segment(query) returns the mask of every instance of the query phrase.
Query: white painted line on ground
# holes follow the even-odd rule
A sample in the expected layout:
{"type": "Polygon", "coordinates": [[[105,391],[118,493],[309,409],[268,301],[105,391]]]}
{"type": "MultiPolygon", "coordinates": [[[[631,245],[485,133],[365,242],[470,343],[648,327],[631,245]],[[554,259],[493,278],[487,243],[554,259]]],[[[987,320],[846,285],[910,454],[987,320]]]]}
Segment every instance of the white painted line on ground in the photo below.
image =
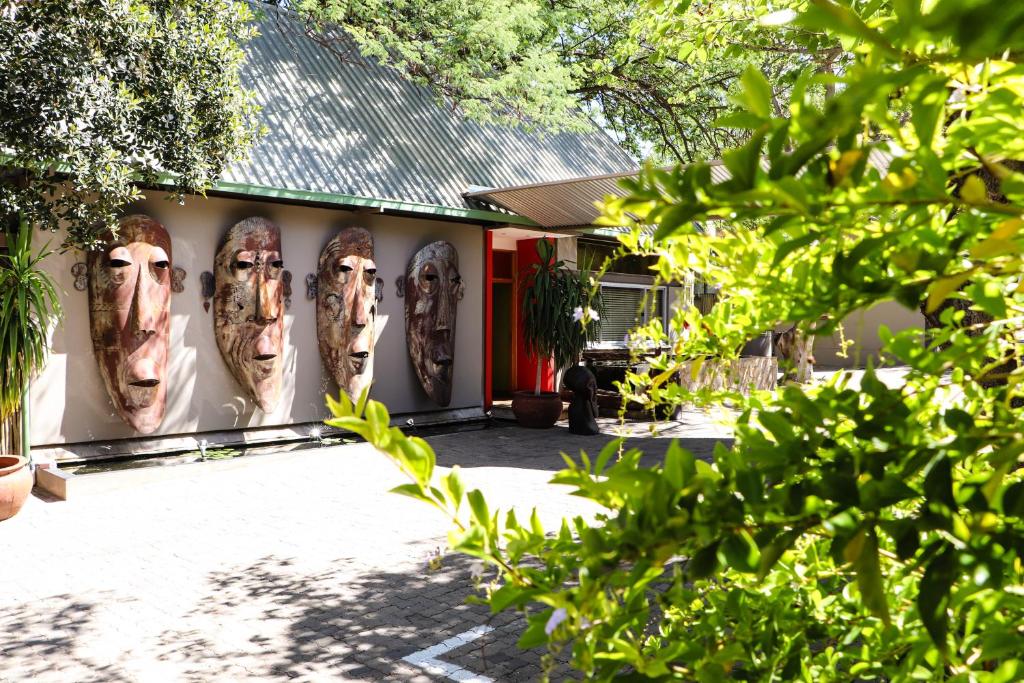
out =
{"type": "Polygon", "coordinates": [[[494,629],[486,625],[481,625],[460,634],[447,639],[441,643],[403,657],[403,661],[423,669],[432,675],[443,676],[451,680],[463,683],[495,683],[494,679],[474,673],[457,665],[437,659],[441,655],[465,645],[479,638],[494,629]]]}

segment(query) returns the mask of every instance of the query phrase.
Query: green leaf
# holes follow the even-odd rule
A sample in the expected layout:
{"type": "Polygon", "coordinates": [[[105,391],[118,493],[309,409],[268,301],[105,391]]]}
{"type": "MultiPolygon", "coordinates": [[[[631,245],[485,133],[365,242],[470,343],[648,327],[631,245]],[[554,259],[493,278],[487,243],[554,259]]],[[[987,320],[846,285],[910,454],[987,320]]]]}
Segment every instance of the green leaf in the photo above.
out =
{"type": "Polygon", "coordinates": [[[943,455],[939,455],[931,462],[926,471],[923,487],[925,495],[929,503],[938,502],[952,510],[958,508],[953,492],[952,467],[949,459],[943,455]]]}
{"type": "Polygon", "coordinates": [[[545,628],[548,619],[553,611],[553,609],[548,609],[537,615],[529,617],[528,626],[519,639],[517,643],[517,647],[524,650],[538,647],[547,643],[548,639],[545,628]]]}
{"type": "Polygon", "coordinates": [[[742,92],[740,98],[741,102],[748,111],[763,119],[772,118],[772,90],[770,85],[762,72],[752,65],[748,65],[741,77],[742,92]]]}
{"type": "Polygon", "coordinates": [[[780,534],[760,550],[760,558],[757,576],[759,582],[763,580],[786,551],[801,537],[802,533],[797,530],[789,530],[780,534]]]}
{"type": "Polygon", "coordinates": [[[956,550],[951,546],[945,545],[942,551],[930,561],[919,584],[917,600],[918,609],[923,623],[933,641],[942,652],[946,652],[948,647],[947,636],[949,625],[949,620],[946,612],[949,605],[949,594],[956,577],[956,550]]]}
{"type": "Polygon", "coordinates": [[[459,508],[464,494],[464,486],[461,479],[461,471],[458,465],[454,465],[449,474],[442,478],[442,483],[450,501],[457,512],[459,508]]]}
{"type": "Polygon", "coordinates": [[[875,615],[888,625],[890,621],[889,610],[880,566],[877,535],[874,528],[863,529],[858,533],[859,543],[859,551],[853,561],[853,566],[856,573],[858,587],[864,605],[875,615]]]}
{"type": "Polygon", "coordinates": [[[695,580],[707,578],[711,576],[717,571],[718,565],[718,549],[721,541],[716,541],[698,550],[688,561],[686,565],[686,574],[691,578],[695,580]]]}
{"type": "Polygon", "coordinates": [[[492,593],[488,602],[490,606],[492,614],[496,614],[504,610],[508,607],[514,604],[518,605],[528,594],[522,589],[510,583],[506,583],[497,590],[492,593]]]}
{"type": "Polygon", "coordinates": [[[732,569],[744,572],[757,572],[760,565],[760,551],[748,532],[742,530],[727,537],[720,546],[721,562],[732,569]]]}
{"type": "Polygon", "coordinates": [[[487,504],[481,491],[476,488],[468,493],[468,500],[470,504],[474,519],[478,523],[486,528],[489,524],[490,520],[488,508],[487,504]]]}
{"type": "Polygon", "coordinates": [[[429,503],[432,502],[431,498],[425,493],[421,487],[415,484],[410,483],[397,486],[392,489],[388,492],[402,495],[429,503]]]}
{"type": "Polygon", "coordinates": [[[965,179],[960,191],[960,197],[966,202],[973,204],[983,204],[988,202],[987,190],[984,183],[981,178],[976,175],[970,175],[965,179]]]}

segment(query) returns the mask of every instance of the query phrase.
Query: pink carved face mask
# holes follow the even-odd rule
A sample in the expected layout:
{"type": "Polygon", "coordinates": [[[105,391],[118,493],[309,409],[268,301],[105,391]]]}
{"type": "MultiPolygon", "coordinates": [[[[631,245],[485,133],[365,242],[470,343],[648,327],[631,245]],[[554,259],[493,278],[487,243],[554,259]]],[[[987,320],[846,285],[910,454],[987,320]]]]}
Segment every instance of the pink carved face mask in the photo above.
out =
{"type": "Polygon", "coordinates": [[[215,258],[214,326],[217,343],[223,358],[233,375],[249,396],[265,412],[272,412],[279,402],[283,375],[283,266],[279,228],[269,220],[256,217],[243,220],[231,228],[224,237],[215,258]]]}
{"type": "Polygon", "coordinates": [[[109,395],[120,417],[139,433],[150,434],[162,423],[166,402],[166,380],[169,343],[172,253],[170,238],[165,227],[146,215],[131,215],[120,220],[119,235],[100,250],[89,252],[87,257],[90,324],[94,352],[109,395]]]}
{"type": "Polygon", "coordinates": [[[373,240],[364,228],[353,227],[344,229],[327,244],[320,256],[317,280],[317,330],[320,353],[325,366],[342,391],[355,401],[371,383],[373,375],[373,350],[375,342],[376,295],[376,265],[373,259],[373,240]]]}

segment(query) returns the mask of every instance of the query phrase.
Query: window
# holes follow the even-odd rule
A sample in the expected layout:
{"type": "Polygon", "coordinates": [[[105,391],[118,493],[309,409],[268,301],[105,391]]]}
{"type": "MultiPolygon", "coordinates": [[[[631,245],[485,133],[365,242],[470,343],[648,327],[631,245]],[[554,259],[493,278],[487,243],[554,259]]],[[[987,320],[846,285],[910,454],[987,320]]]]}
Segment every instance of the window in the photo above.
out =
{"type": "Polygon", "coordinates": [[[641,286],[602,285],[605,312],[601,320],[601,327],[597,344],[603,346],[625,346],[627,334],[639,325],[645,324],[654,318],[663,319],[664,311],[665,290],[661,287],[652,292],[650,288],[641,286]]]}

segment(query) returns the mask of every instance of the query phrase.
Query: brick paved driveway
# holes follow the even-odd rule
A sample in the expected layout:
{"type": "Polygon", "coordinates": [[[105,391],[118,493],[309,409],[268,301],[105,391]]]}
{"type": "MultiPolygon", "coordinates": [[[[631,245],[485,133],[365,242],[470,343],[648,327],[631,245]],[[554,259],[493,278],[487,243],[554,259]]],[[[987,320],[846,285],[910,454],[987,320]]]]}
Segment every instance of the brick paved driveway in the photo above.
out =
{"type": "MultiPolygon", "coordinates": [[[[385,491],[404,481],[394,467],[364,444],[340,446],[168,468],[168,477],[81,496],[66,503],[47,503],[33,497],[19,516],[0,526],[0,682],[40,681],[401,680],[450,680],[403,662],[401,658],[486,624],[495,630],[438,658],[462,668],[452,676],[468,681],[469,672],[498,681],[537,680],[541,652],[515,650],[518,629],[512,614],[491,619],[485,607],[466,605],[471,563],[449,555],[438,572],[425,569],[429,552],[443,544],[446,523],[429,508],[385,491]]],[[[549,526],[564,514],[593,513],[584,503],[544,484],[561,464],[558,451],[599,450],[606,437],[573,437],[563,427],[541,432],[504,427],[430,437],[442,465],[462,464],[468,483],[483,488],[494,503],[538,508],[549,526]]],[[[637,442],[655,455],[664,451],[671,436],[682,436],[687,445],[706,455],[720,434],[700,415],[690,415],[681,423],[649,435],[645,426],[633,426],[637,442]]],[[[119,473],[101,475],[116,484],[119,473]]],[[[559,666],[556,679],[568,672],[559,666]]]]}

